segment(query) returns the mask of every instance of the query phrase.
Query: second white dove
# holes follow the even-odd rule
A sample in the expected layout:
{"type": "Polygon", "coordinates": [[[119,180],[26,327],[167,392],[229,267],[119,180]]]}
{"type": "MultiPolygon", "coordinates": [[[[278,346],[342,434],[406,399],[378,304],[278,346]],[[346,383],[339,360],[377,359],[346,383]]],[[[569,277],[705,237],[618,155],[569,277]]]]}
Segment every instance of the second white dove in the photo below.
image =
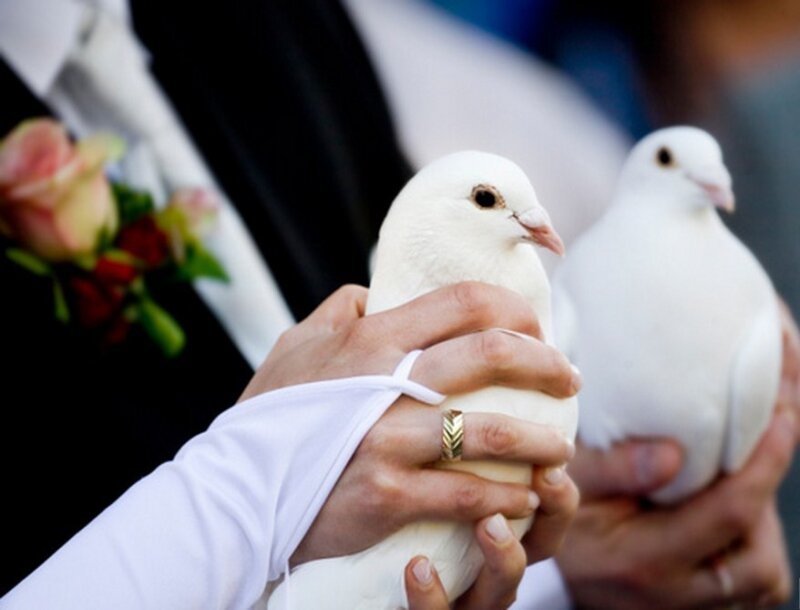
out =
{"type": "Polygon", "coordinates": [[[580,368],[583,375],[581,437],[588,445],[606,449],[613,443],[629,437],[672,437],[684,447],[684,465],[675,480],[651,496],[658,502],[676,502],[706,485],[721,471],[733,472],[744,463],[767,425],[777,393],[781,359],[780,323],[775,292],[767,275],[750,251],[725,227],[715,209],[734,210],[730,175],[723,163],[720,147],[708,133],[692,127],[675,127],[654,132],[634,147],[623,169],[615,200],[604,216],[572,246],[570,256],[557,271],[555,285],[557,343],[580,368]]]}

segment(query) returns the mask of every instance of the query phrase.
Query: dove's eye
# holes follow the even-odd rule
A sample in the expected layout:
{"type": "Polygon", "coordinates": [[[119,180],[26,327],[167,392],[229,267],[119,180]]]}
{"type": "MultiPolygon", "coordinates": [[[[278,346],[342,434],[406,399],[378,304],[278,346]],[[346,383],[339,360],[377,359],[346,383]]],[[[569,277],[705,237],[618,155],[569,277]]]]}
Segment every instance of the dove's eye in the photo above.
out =
{"type": "Polygon", "coordinates": [[[675,160],[673,155],[669,148],[665,147],[661,147],[657,152],[656,157],[658,164],[663,167],[671,167],[675,165],[675,160]]]}
{"type": "Polygon", "coordinates": [[[480,184],[473,188],[471,196],[472,201],[479,207],[487,209],[504,207],[505,203],[503,198],[497,190],[492,186],[480,184]]]}

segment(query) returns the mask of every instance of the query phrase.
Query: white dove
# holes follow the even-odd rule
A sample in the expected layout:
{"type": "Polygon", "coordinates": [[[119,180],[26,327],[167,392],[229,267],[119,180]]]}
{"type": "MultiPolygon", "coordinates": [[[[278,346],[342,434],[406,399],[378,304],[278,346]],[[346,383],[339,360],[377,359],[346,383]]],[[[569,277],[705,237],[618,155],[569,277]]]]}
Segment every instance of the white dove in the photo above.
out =
{"type": "MultiPolygon", "coordinates": [[[[469,280],[483,281],[514,290],[526,297],[536,313],[546,338],[550,333],[550,290],[547,276],[532,245],[538,244],[561,254],[563,246],[523,171],[507,159],[487,153],[467,151],[445,156],[422,169],[398,194],[382,226],[368,299],[367,314],[394,307],[444,285],[469,280]]],[[[433,562],[451,600],[461,594],[474,582],[483,560],[470,525],[438,522],[421,522],[407,526],[375,546],[351,556],[319,560],[302,565],[291,574],[291,610],[394,610],[407,606],[403,577],[405,564],[416,555],[425,555],[433,562]]],[[[574,439],[577,425],[577,399],[560,400],[537,392],[494,387],[446,399],[441,409],[503,413],[559,428],[569,440],[574,439]]],[[[459,462],[446,465],[488,478],[526,484],[531,482],[531,468],[520,465],[483,462],[459,462]]],[[[285,587],[279,587],[270,600],[270,608],[285,608],[285,587]]],[[[518,538],[529,528],[533,518],[509,522],[518,538]]]]}
{"type": "Polygon", "coordinates": [[[673,437],[684,447],[684,467],[673,481],[650,496],[659,503],[676,502],[706,485],[721,471],[733,472],[743,465],[767,425],[777,393],[781,360],[781,335],[776,295],[768,276],[748,249],[722,224],[715,207],[732,213],[734,206],[730,175],[723,163],[720,147],[710,134],[694,127],[672,127],[651,133],[633,148],[622,171],[613,204],[602,218],[572,245],[570,256],[554,274],[555,341],[583,372],[581,440],[590,446],[604,449],[626,437],[673,437]]]}

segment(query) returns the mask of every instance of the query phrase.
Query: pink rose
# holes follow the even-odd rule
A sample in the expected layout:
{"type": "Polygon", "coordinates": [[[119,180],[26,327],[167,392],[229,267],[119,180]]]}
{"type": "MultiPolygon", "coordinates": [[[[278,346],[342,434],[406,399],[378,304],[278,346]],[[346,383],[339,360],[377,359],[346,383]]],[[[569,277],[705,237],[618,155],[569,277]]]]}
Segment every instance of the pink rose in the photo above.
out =
{"type": "Polygon", "coordinates": [[[206,236],[215,225],[219,211],[220,203],[219,196],[213,191],[202,188],[183,188],[174,192],[165,208],[159,212],[159,224],[169,237],[169,243],[175,260],[182,264],[186,258],[186,250],[188,245],[198,243],[199,238],[206,236]]]}
{"type": "Polygon", "coordinates": [[[73,146],[61,124],[49,119],[38,119],[23,122],[0,143],[0,232],[16,240],[44,259],[62,261],[94,252],[103,233],[112,237],[118,226],[117,210],[109,184],[103,172],[104,164],[122,153],[122,145],[120,139],[103,135],[87,138],[73,146]]]}
{"type": "Polygon", "coordinates": [[[193,235],[197,237],[206,236],[211,230],[216,222],[220,205],[219,197],[216,193],[208,189],[200,188],[183,188],[174,192],[167,207],[174,207],[182,212],[186,220],[186,229],[193,235]]]}

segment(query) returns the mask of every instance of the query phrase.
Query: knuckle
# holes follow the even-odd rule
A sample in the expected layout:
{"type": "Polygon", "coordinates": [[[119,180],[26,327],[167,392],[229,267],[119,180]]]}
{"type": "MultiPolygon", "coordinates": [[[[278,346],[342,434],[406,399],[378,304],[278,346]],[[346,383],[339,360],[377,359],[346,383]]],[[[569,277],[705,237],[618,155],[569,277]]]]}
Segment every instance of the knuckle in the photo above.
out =
{"type": "Polygon", "coordinates": [[[358,298],[367,293],[367,289],[366,287],[351,283],[349,284],[344,284],[334,292],[337,296],[346,297],[358,298]]]}
{"type": "Polygon", "coordinates": [[[788,602],[792,594],[792,586],[791,579],[787,576],[780,578],[776,586],[773,590],[773,605],[779,605],[788,602]]]}
{"type": "Polygon", "coordinates": [[[538,318],[535,314],[526,316],[523,320],[522,328],[520,328],[520,331],[531,336],[538,337],[543,337],[543,331],[538,318]]]}
{"type": "Polygon", "coordinates": [[[386,448],[392,446],[393,438],[391,426],[384,426],[380,420],[368,433],[362,441],[357,451],[358,456],[364,456],[368,461],[373,462],[386,453],[386,448]]]}
{"type": "Polygon", "coordinates": [[[293,326],[280,334],[275,344],[274,350],[278,351],[291,347],[295,342],[295,338],[298,333],[297,326],[293,326]]]}
{"type": "Polygon", "coordinates": [[[737,534],[741,534],[749,531],[752,526],[754,518],[753,511],[750,503],[742,497],[726,503],[722,518],[722,522],[726,528],[737,534]]]}
{"type": "Polygon", "coordinates": [[[377,469],[372,471],[369,477],[365,499],[367,503],[367,509],[370,513],[378,516],[387,514],[387,511],[396,511],[401,504],[404,497],[403,488],[397,476],[387,470],[381,469],[377,469]]]}
{"type": "Polygon", "coordinates": [[[365,348],[371,344],[372,331],[370,321],[366,317],[355,321],[342,330],[344,338],[344,344],[350,349],[361,349],[365,348]]]}
{"type": "MultiPolygon", "coordinates": [[[[516,602],[517,598],[517,593],[516,589],[514,589],[502,597],[499,604],[497,608],[509,608],[516,602]]],[[[521,573],[520,576],[521,579],[521,573]]]]}
{"type": "Polygon", "coordinates": [[[501,457],[507,455],[518,442],[518,434],[506,417],[494,417],[481,429],[480,436],[480,441],[483,445],[488,455],[495,457],[501,457]]]}
{"type": "Polygon", "coordinates": [[[751,578],[753,579],[754,587],[761,592],[769,592],[776,591],[780,585],[780,574],[770,562],[759,562],[752,567],[752,571],[751,578]]]}
{"type": "Polygon", "coordinates": [[[623,572],[618,575],[620,581],[625,588],[634,591],[650,591],[663,581],[664,576],[662,571],[651,565],[640,569],[629,569],[623,572]]]}
{"type": "Polygon", "coordinates": [[[499,372],[507,370],[511,365],[515,356],[515,345],[513,342],[513,338],[502,332],[498,331],[490,331],[479,334],[479,349],[482,361],[486,363],[493,370],[499,372]]]}
{"type": "Polygon", "coordinates": [[[489,294],[486,286],[478,282],[474,282],[470,281],[457,284],[451,288],[453,298],[456,304],[457,309],[466,315],[471,317],[475,317],[483,321],[488,320],[492,305],[492,301],[489,294]]]}
{"type": "Polygon", "coordinates": [[[580,505],[580,492],[577,486],[572,480],[568,478],[567,483],[564,487],[562,502],[563,510],[563,514],[571,521],[576,515],[580,505]]]}
{"type": "Polygon", "coordinates": [[[566,465],[574,457],[573,450],[573,446],[561,430],[553,425],[540,424],[538,430],[543,437],[542,442],[542,446],[557,448],[558,455],[566,465]]]}
{"type": "Polygon", "coordinates": [[[559,394],[568,395],[572,395],[572,370],[568,361],[564,355],[556,349],[550,346],[546,346],[540,357],[542,372],[545,381],[559,394]]]}
{"type": "MultiPolygon", "coordinates": [[[[514,554],[509,563],[508,570],[508,574],[511,581],[515,583],[519,582],[523,576],[527,565],[527,561],[525,551],[521,545],[516,545],[514,554]]],[[[513,592],[515,595],[516,591],[513,592]]]]}
{"type": "Polygon", "coordinates": [[[482,514],[480,510],[483,504],[484,496],[484,488],[480,481],[465,481],[455,490],[454,497],[455,508],[461,513],[472,514],[482,514]]]}

